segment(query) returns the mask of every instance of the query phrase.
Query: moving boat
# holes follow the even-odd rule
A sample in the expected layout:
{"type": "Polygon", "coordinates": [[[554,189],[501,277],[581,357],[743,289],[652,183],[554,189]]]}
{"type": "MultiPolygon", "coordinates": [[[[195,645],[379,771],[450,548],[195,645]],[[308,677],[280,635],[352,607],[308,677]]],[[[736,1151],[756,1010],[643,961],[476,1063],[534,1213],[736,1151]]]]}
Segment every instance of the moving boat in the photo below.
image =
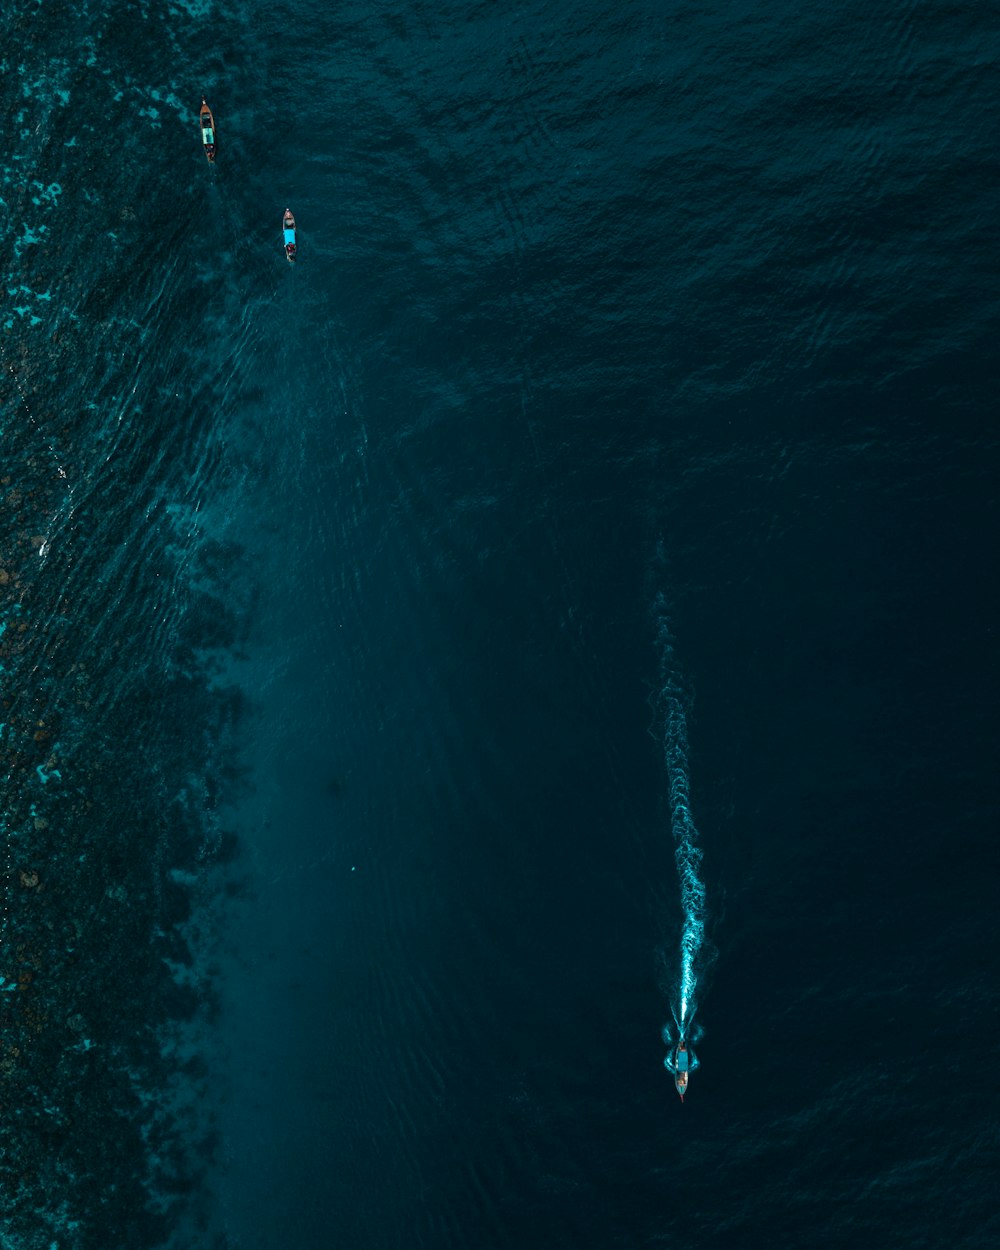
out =
{"type": "Polygon", "coordinates": [[[296,229],[295,220],[290,210],[286,208],[283,218],[283,238],[286,257],[290,264],[295,262],[297,246],[296,241],[296,229]]]}
{"type": "Polygon", "coordinates": [[[691,1048],[687,1042],[683,1036],[664,1060],[664,1064],[674,1076],[676,1089],[683,1103],[689,1084],[690,1073],[696,1070],[700,1065],[692,1046],[691,1048]]]}
{"type": "Polygon", "coordinates": [[[214,118],[210,108],[203,96],[199,116],[199,121],[202,139],[206,157],[209,162],[214,162],[216,154],[216,136],[214,118]]]}

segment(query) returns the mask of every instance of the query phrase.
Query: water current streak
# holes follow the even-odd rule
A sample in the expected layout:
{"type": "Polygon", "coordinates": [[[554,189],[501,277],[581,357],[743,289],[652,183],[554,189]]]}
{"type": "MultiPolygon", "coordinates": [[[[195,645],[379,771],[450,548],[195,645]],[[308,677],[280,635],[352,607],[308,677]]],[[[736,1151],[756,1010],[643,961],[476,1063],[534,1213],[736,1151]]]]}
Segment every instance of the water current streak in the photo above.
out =
{"type": "Polygon", "coordinates": [[[658,707],[662,721],[662,740],[668,776],[671,827],[675,845],[675,860],[679,877],[682,920],[675,1014],[682,1037],[692,1021],[697,1005],[699,959],[705,937],[706,892],[700,873],[702,856],[690,801],[686,696],[678,675],[673,641],[663,595],[658,595],[655,606],[660,661],[658,707]]]}

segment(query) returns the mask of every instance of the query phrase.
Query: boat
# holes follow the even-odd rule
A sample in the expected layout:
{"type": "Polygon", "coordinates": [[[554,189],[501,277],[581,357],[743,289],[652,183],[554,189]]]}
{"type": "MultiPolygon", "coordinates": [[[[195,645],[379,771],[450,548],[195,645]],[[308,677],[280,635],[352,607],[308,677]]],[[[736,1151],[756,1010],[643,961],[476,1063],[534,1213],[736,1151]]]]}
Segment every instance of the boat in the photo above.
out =
{"type": "Polygon", "coordinates": [[[677,1045],[664,1059],[664,1064],[674,1075],[676,1089],[682,1102],[689,1086],[690,1074],[699,1068],[700,1062],[684,1037],[681,1037],[677,1045]]]}
{"type": "Polygon", "coordinates": [[[199,121],[204,149],[206,157],[209,162],[214,162],[216,154],[216,132],[213,114],[204,97],[203,97],[199,114],[199,121]]]}
{"type": "Polygon", "coordinates": [[[296,240],[296,226],[294,217],[290,210],[286,208],[283,218],[283,237],[285,254],[289,263],[295,263],[297,247],[296,240]]]}

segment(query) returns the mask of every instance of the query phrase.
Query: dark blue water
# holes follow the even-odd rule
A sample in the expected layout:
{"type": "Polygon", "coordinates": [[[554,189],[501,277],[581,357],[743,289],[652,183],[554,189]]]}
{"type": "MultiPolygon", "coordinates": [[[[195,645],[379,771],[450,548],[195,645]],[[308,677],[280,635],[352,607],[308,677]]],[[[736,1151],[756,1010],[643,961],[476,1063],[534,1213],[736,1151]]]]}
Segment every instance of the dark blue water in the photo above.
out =
{"type": "Polygon", "coordinates": [[[6,276],[0,363],[0,814],[4,865],[0,943],[0,1243],[13,1248],[271,1247],[984,1247],[995,1243],[996,863],[996,350],[997,23],[981,5],[787,6],[427,6],[19,1],[4,10],[0,184],[6,276]],[[700,1066],[680,1104],[659,1033],[678,1006],[685,920],[678,836],[705,894],[693,966],[700,1066]],[[219,159],[205,162],[195,123],[202,94],[216,111],[219,159]],[[279,224],[287,206],[299,221],[299,264],[284,262],[279,224]]]}

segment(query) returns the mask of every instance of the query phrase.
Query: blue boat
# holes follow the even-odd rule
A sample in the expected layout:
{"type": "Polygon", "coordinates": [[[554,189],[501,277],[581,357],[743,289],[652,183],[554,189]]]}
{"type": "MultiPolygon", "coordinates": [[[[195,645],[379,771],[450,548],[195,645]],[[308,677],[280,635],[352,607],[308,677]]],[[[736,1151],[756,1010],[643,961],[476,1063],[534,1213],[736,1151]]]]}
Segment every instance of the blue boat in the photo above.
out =
{"type": "Polygon", "coordinates": [[[290,210],[286,209],[283,218],[283,234],[285,254],[289,263],[294,263],[296,259],[296,229],[295,220],[290,210]]]}

